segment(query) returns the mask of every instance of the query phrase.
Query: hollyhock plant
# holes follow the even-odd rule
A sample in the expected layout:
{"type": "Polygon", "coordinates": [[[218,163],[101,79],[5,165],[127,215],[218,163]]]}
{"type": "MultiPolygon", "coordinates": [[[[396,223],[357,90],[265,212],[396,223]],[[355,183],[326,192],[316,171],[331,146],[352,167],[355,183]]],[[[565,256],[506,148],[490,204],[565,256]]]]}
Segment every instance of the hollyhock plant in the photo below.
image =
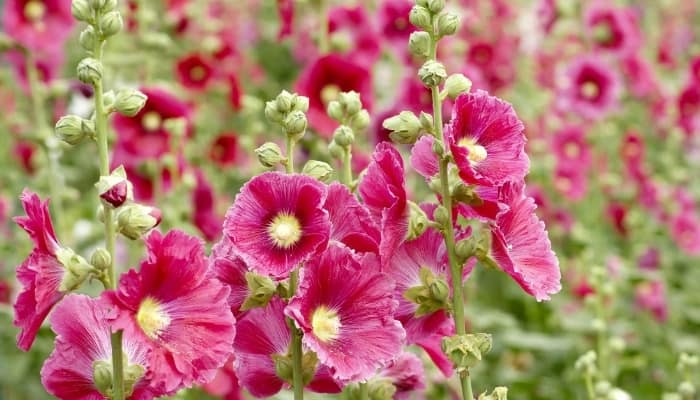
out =
{"type": "Polygon", "coordinates": [[[373,21],[364,6],[359,5],[351,7],[344,6],[332,8],[328,14],[329,31],[331,43],[336,42],[340,45],[342,53],[359,65],[370,66],[376,61],[380,54],[380,45],[377,39],[378,33],[373,21]]]}
{"type": "Polygon", "coordinates": [[[591,166],[592,158],[590,148],[585,138],[585,132],[580,126],[566,126],[556,132],[552,139],[552,147],[559,163],[576,167],[583,170],[587,169],[591,166]]]}
{"type": "Polygon", "coordinates": [[[404,352],[385,369],[381,372],[380,377],[390,379],[392,385],[396,388],[396,392],[394,398],[398,400],[411,398],[412,394],[426,387],[425,376],[425,371],[421,359],[412,353],[404,352]]]}
{"type": "Polygon", "coordinates": [[[268,172],[255,177],[242,188],[231,208],[227,212],[224,224],[224,233],[239,251],[240,256],[251,269],[261,274],[268,274],[280,278],[286,278],[293,269],[325,249],[329,239],[330,225],[328,213],[323,207],[327,196],[327,188],[317,180],[303,175],[285,175],[280,173],[268,172]]]}
{"type": "Polygon", "coordinates": [[[230,289],[228,299],[228,303],[236,319],[239,319],[246,313],[240,309],[249,293],[245,274],[248,270],[247,266],[244,261],[240,258],[236,249],[233,245],[228,237],[224,236],[219,243],[214,246],[209,261],[210,265],[209,269],[216,278],[230,289]]]}
{"type": "Polygon", "coordinates": [[[146,241],[148,258],[141,263],[140,271],[132,270],[122,276],[117,290],[104,294],[116,310],[111,323],[114,330],[124,329],[124,336],[132,336],[149,348],[148,364],[152,366],[150,376],[154,388],[167,394],[192,384],[208,382],[231,355],[233,340],[235,333],[235,320],[228,306],[229,289],[216,280],[209,279],[208,264],[201,241],[180,231],[172,231],[164,236],[158,232],[151,232],[146,241]]]}
{"type": "MultiPolygon", "coordinates": [[[[289,385],[277,373],[276,364],[288,356],[291,339],[290,329],[285,320],[284,311],[285,303],[278,299],[273,299],[266,307],[253,309],[237,323],[239,332],[234,342],[236,358],[234,366],[241,385],[255,397],[268,397],[277,393],[284,387],[289,385]]],[[[322,364],[314,366],[315,370],[306,388],[319,393],[337,393],[341,391],[342,386],[334,380],[328,367],[322,364]]]]}
{"type": "Polygon", "coordinates": [[[71,2],[59,0],[9,0],[4,3],[2,14],[2,26],[5,33],[24,47],[33,52],[56,54],[60,52],[65,42],[70,35],[75,25],[75,21],[71,14],[71,2]]]}
{"type": "Polygon", "coordinates": [[[564,86],[560,88],[558,96],[558,105],[563,110],[574,114],[578,114],[587,119],[598,120],[615,110],[618,104],[621,90],[619,77],[607,63],[598,57],[591,55],[582,55],[572,61],[567,67],[565,73],[566,78],[564,86]]]}
{"type": "Polygon", "coordinates": [[[181,85],[187,89],[198,91],[206,89],[211,82],[214,75],[214,68],[204,56],[195,53],[195,54],[186,55],[177,62],[176,67],[176,71],[178,79],[181,85]]]}
{"type": "Polygon", "coordinates": [[[638,29],[636,18],[630,9],[615,7],[606,2],[600,1],[593,1],[586,9],[584,15],[584,22],[587,36],[591,39],[596,49],[613,53],[619,55],[625,55],[633,53],[637,51],[641,44],[640,33],[638,29]]]}
{"type": "Polygon", "coordinates": [[[463,94],[458,97],[452,112],[452,119],[446,128],[445,137],[462,179],[467,183],[488,186],[499,186],[508,181],[518,181],[523,179],[529,168],[529,160],[524,150],[525,143],[524,126],[515,113],[511,105],[478,89],[476,92],[463,94]]]}
{"type": "MultiPolygon", "coordinates": [[[[55,349],[46,361],[41,371],[42,382],[49,393],[62,400],[85,399],[101,400],[110,398],[112,387],[111,377],[112,363],[112,351],[110,339],[111,329],[107,321],[111,316],[112,310],[108,302],[103,299],[93,299],[84,295],[69,295],[56,308],[50,318],[52,328],[57,335],[55,349]]],[[[125,335],[123,341],[125,382],[127,383],[127,400],[149,400],[165,393],[156,391],[150,385],[149,376],[149,347],[135,336],[125,335]]]]}
{"type": "Polygon", "coordinates": [[[387,365],[399,355],[406,334],[400,324],[393,316],[398,303],[393,299],[394,283],[379,272],[379,264],[376,256],[369,254],[358,256],[342,245],[333,244],[319,257],[312,259],[302,271],[299,289],[285,310],[285,314],[294,320],[296,326],[304,332],[303,343],[318,355],[319,362],[331,368],[334,377],[342,382],[355,382],[365,380],[373,376],[377,369],[387,365]]]}
{"type": "Polygon", "coordinates": [[[381,235],[377,225],[372,218],[368,209],[357,201],[356,197],[352,195],[346,186],[338,183],[332,183],[328,188],[328,194],[324,208],[328,211],[331,227],[329,240],[341,243],[358,252],[369,252],[378,254],[381,235]]]}

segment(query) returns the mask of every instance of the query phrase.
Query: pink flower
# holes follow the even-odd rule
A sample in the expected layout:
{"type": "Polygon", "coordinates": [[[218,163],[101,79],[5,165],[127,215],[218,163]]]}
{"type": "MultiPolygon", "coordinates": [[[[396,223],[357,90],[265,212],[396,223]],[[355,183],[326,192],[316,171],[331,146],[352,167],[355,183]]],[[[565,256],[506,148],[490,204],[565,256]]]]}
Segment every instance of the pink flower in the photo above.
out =
{"type": "Polygon", "coordinates": [[[573,164],[566,164],[562,165],[557,165],[554,172],[554,187],[563,195],[568,199],[572,201],[579,201],[585,197],[588,187],[587,171],[579,169],[577,165],[573,164]]]}
{"type": "Polygon", "coordinates": [[[688,211],[684,211],[673,217],[670,222],[671,234],[672,237],[680,249],[687,254],[695,256],[700,254],[700,217],[695,213],[688,211]]]}
{"type": "Polygon", "coordinates": [[[399,322],[392,317],[398,303],[393,299],[394,283],[381,274],[376,256],[369,254],[360,257],[344,246],[332,244],[320,257],[312,259],[302,271],[299,289],[284,311],[304,333],[303,343],[318,355],[320,362],[330,367],[336,379],[343,382],[365,380],[374,375],[377,369],[386,365],[397,357],[401,350],[405,334],[399,322]]]}
{"type": "Polygon", "coordinates": [[[580,56],[572,61],[566,69],[566,84],[559,90],[557,102],[560,108],[564,111],[590,119],[596,120],[602,118],[616,108],[619,100],[621,87],[619,78],[610,66],[600,58],[591,54],[580,56]]]}
{"type": "Polygon", "coordinates": [[[551,30],[558,17],[559,17],[556,2],[556,0],[539,0],[537,4],[536,13],[538,22],[543,32],[546,34],[550,33],[551,30]]]}
{"type": "Polygon", "coordinates": [[[308,113],[309,123],[321,136],[330,137],[338,124],[325,113],[328,102],[333,101],[339,92],[355,91],[360,94],[364,108],[371,112],[373,103],[372,82],[370,73],[366,68],[346,57],[335,54],[331,54],[319,58],[305,68],[296,84],[296,91],[301,95],[309,97],[310,107],[308,113]]]}
{"type": "Polygon", "coordinates": [[[328,187],[328,195],[324,207],[328,212],[331,225],[330,240],[342,243],[352,249],[358,252],[369,252],[379,254],[379,245],[381,241],[381,235],[377,225],[372,218],[367,208],[359,203],[346,186],[335,182],[328,187]]]}
{"type": "Polygon", "coordinates": [[[277,0],[277,7],[280,18],[281,23],[278,34],[278,39],[282,39],[292,34],[294,21],[294,4],[293,0],[277,0]]]}
{"type": "Polygon", "coordinates": [[[628,82],[631,93],[640,98],[650,97],[656,95],[660,90],[660,85],[653,69],[652,65],[639,55],[635,54],[624,58],[621,63],[621,69],[625,77],[628,82]]]}
{"type": "MultiPolygon", "coordinates": [[[[65,57],[61,51],[48,54],[39,54],[35,55],[35,68],[37,72],[39,81],[43,83],[48,83],[58,78],[61,72],[65,57]]],[[[5,58],[13,68],[21,88],[25,92],[29,94],[31,93],[28,80],[28,73],[27,55],[19,51],[11,50],[5,54],[5,58]]]]}
{"type": "Polygon", "coordinates": [[[220,166],[223,167],[234,165],[240,162],[242,155],[237,134],[231,132],[229,133],[223,133],[216,137],[211,144],[209,155],[210,159],[220,166]]]}
{"type": "Polygon", "coordinates": [[[668,318],[668,308],[664,282],[656,280],[658,281],[645,282],[638,285],[635,291],[635,300],[638,307],[643,310],[651,312],[655,319],[660,323],[665,322],[668,318]]]}
{"type": "Polygon", "coordinates": [[[228,299],[228,303],[234,316],[239,319],[246,313],[240,310],[240,309],[249,293],[247,282],[245,278],[245,274],[248,270],[247,266],[239,256],[237,251],[227,236],[224,236],[219,243],[214,246],[210,258],[210,270],[215,277],[221,282],[230,288],[228,299]]]}
{"type": "MultiPolygon", "coordinates": [[[[275,358],[288,356],[289,352],[289,345],[291,341],[291,333],[285,319],[284,310],[285,304],[279,299],[275,298],[264,308],[256,308],[249,311],[238,323],[239,332],[234,343],[236,358],[234,366],[242,386],[248,390],[255,397],[268,397],[277,393],[284,387],[290,386],[278,376],[275,369],[275,358]]],[[[313,391],[321,393],[337,393],[341,391],[341,386],[332,378],[329,368],[324,365],[318,364],[314,379],[310,382],[307,388],[313,391]]]]}
{"type": "Polygon", "coordinates": [[[518,41],[514,38],[506,35],[500,35],[495,39],[486,40],[480,39],[471,40],[470,46],[467,52],[467,64],[476,68],[482,77],[481,81],[488,85],[482,89],[492,91],[497,91],[510,85],[515,79],[516,70],[515,57],[512,55],[517,52],[518,41]]]}
{"type": "Polygon", "coordinates": [[[523,184],[506,183],[502,189],[501,198],[510,208],[499,215],[492,227],[492,256],[499,266],[514,279],[529,294],[535,297],[538,301],[551,299],[549,295],[554,294],[561,290],[561,276],[558,260],[552,249],[544,224],[534,213],[536,207],[533,199],[523,194],[523,184]]]}
{"type": "Polygon", "coordinates": [[[592,40],[596,49],[611,52],[617,55],[627,55],[636,52],[641,45],[641,33],[638,26],[636,18],[630,9],[615,7],[606,2],[600,1],[595,1],[585,10],[584,18],[585,27],[587,36],[592,40]]]}
{"type": "Polygon", "coordinates": [[[638,265],[640,269],[649,271],[653,271],[658,270],[661,264],[661,255],[659,250],[655,247],[648,247],[638,258],[638,265]]]}
{"type": "Polygon", "coordinates": [[[65,287],[67,282],[66,269],[58,259],[57,254],[62,248],[56,237],[49,212],[48,201],[42,203],[38,195],[25,189],[20,197],[26,216],[18,217],[14,219],[17,224],[27,232],[34,242],[34,249],[17,269],[17,278],[22,286],[22,290],[19,294],[14,305],[15,313],[14,325],[20,328],[18,339],[18,347],[27,352],[31,347],[38,331],[44,320],[53,307],[59,302],[68,291],[75,288],[65,287]]]}
{"type": "Polygon", "coordinates": [[[384,0],[381,4],[378,12],[379,24],[379,28],[382,34],[382,37],[389,41],[390,45],[403,56],[408,55],[408,49],[407,44],[411,33],[418,29],[411,24],[408,18],[411,9],[414,4],[411,0],[384,0]]]}
{"type": "Polygon", "coordinates": [[[404,352],[385,369],[380,374],[381,377],[390,379],[396,390],[395,399],[399,400],[404,399],[410,399],[413,392],[426,388],[425,379],[425,371],[421,359],[414,354],[409,352],[404,352]]]}
{"type": "Polygon", "coordinates": [[[237,376],[233,367],[234,361],[230,359],[217,373],[213,380],[203,385],[203,389],[208,393],[215,396],[219,396],[224,400],[241,400],[245,399],[237,376]]]}
{"type": "Polygon", "coordinates": [[[0,304],[10,304],[10,297],[12,292],[12,288],[9,282],[8,282],[3,279],[4,280],[0,280],[0,304]]]}
{"type": "Polygon", "coordinates": [[[70,35],[76,22],[71,13],[71,2],[63,0],[7,0],[4,5],[2,12],[2,20],[0,24],[7,35],[32,52],[56,54],[61,52],[64,44],[70,35]]]}
{"type": "Polygon", "coordinates": [[[390,143],[382,142],[376,146],[371,162],[364,177],[359,186],[359,192],[370,213],[379,226],[381,234],[379,253],[383,263],[391,257],[393,253],[404,240],[408,231],[408,224],[409,210],[407,204],[407,196],[405,186],[403,160],[400,154],[390,143]]]}
{"type": "Polygon", "coordinates": [[[700,82],[692,82],[686,86],[678,96],[677,103],[679,118],[679,124],[689,137],[694,135],[700,133],[700,82]]]}
{"type": "Polygon", "coordinates": [[[202,55],[194,53],[186,56],[177,61],[176,66],[176,72],[178,80],[182,86],[188,89],[197,91],[206,89],[211,82],[214,75],[214,71],[213,67],[202,55]]]}
{"type": "Polygon", "coordinates": [[[261,274],[267,274],[284,279],[292,270],[318,253],[324,250],[329,239],[330,225],[328,213],[323,207],[326,199],[327,188],[317,180],[303,175],[288,175],[270,172],[255,177],[242,188],[235,201],[227,213],[224,224],[224,233],[239,251],[239,255],[251,269],[261,274]]]}
{"type": "MultiPolygon", "coordinates": [[[[93,299],[84,295],[76,295],[67,296],[50,316],[51,327],[57,335],[55,349],[46,361],[41,371],[42,382],[48,392],[60,399],[68,400],[81,399],[99,400],[108,399],[105,393],[100,391],[100,385],[95,382],[94,372],[97,364],[112,370],[111,330],[107,320],[111,317],[109,304],[103,299],[93,299]]],[[[149,347],[135,337],[127,334],[122,339],[126,373],[138,377],[127,399],[132,400],[149,400],[166,393],[154,391],[149,385],[148,372],[149,366],[149,347]]]]}
{"type": "Polygon", "coordinates": [[[564,127],[554,134],[552,141],[552,148],[559,164],[570,166],[574,166],[578,169],[587,170],[591,165],[592,160],[590,148],[585,138],[585,132],[582,127],[570,125],[564,127]]]}
{"type": "Polygon", "coordinates": [[[192,198],[193,210],[192,221],[202,234],[207,241],[213,241],[217,239],[221,236],[223,221],[223,217],[217,213],[216,206],[216,195],[212,187],[200,169],[195,169],[196,184],[192,192],[192,198]]]}
{"type": "Polygon", "coordinates": [[[124,329],[124,336],[132,336],[149,347],[152,385],[160,391],[170,393],[180,388],[210,381],[230,356],[235,332],[235,320],[227,303],[229,289],[208,274],[208,265],[203,246],[199,240],[180,231],[172,231],[164,236],[154,230],[146,240],[148,258],[142,262],[140,271],[132,270],[122,276],[118,290],[104,293],[117,309],[113,322],[113,330],[124,329]]]}
{"type": "Polygon", "coordinates": [[[511,105],[483,91],[462,94],[458,97],[452,112],[452,119],[446,128],[445,138],[459,171],[460,176],[466,183],[488,186],[499,186],[509,180],[518,181],[523,180],[529,169],[529,160],[524,150],[525,143],[524,126],[515,113],[511,105]]]}
{"type": "Polygon", "coordinates": [[[333,37],[347,41],[348,51],[342,51],[347,57],[355,62],[359,65],[370,67],[378,58],[381,52],[380,41],[377,39],[379,35],[373,21],[368,14],[364,6],[359,5],[357,6],[346,6],[334,7],[328,12],[329,34],[333,37]]]}

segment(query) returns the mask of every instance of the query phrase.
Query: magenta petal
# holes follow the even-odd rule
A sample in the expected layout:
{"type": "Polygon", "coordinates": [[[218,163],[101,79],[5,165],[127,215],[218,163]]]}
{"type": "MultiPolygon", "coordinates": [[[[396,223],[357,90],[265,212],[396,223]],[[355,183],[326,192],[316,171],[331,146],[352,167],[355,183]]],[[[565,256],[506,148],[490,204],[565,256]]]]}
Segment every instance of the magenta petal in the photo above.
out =
{"type": "Polygon", "coordinates": [[[410,158],[411,164],[415,170],[428,180],[438,174],[439,168],[438,158],[433,151],[434,137],[428,135],[424,135],[416,142],[412,149],[410,158]]]}
{"type": "Polygon", "coordinates": [[[239,310],[248,295],[248,288],[245,274],[248,270],[247,266],[239,256],[237,251],[228,238],[224,237],[213,249],[210,258],[210,270],[215,277],[222,283],[230,288],[228,303],[232,312],[237,319],[243,316],[246,313],[239,310]]]}
{"type": "Polygon", "coordinates": [[[381,236],[379,229],[366,208],[358,202],[356,198],[352,195],[346,186],[338,183],[332,183],[328,189],[328,195],[324,208],[328,211],[331,225],[330,239],[340,242],[354,250],[360,252],[369,252],[378,253],[381,236]]]}

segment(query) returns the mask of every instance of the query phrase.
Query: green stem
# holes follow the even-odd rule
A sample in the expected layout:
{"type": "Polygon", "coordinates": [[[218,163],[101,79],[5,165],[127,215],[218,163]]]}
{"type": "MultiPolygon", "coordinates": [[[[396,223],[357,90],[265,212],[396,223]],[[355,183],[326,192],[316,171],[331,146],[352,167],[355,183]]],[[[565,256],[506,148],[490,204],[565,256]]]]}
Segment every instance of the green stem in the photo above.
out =
{"type": "Polygon", "coordinates": [[[603,329],[599,330],[597,334],[598,367],[601,379],[606,380],[608,379],[608,360],[607,337],[607,324],[605,311],[604,296],[602,293],[598,293],[596,305],[597,311],[597,318],[604,323],[603,329]]]}
{"type": "Polygon", "coordinates": [[[592,375],[590,372],[586,372],[585,375],[585,379],[587,392],[589,400],[595,400],[595,393],[593,383],[592,375]]]}
{"type": "Polygon", "coordinates": [[[286,151],[287,154],[286,171],[289,175],[290,174],[294,173],[294,153],[295,141],[293,135],[287,134],[286,151]]]}
{"type": "Polygon", "coordinates": [[[343,158],[342,162],[343,164],[342,168],[342,173],[341,182],[349,188],[351,188],[353,180],[352,167],[352,151],[351,146],[345,146],[343,149],[343,158]]]}
{"type": "Polygon", "coordinates": [[[293,373],[293,384],[294,400],[303,400],[304,394],[303,371],[302,358],[303,354],[302,345],[302,332],[293,325],[292,332],[292,341],[291,345],[293,373]]]}
{"type": "Polygon", "coordinates": [[[367,383],[365,382],[361,382],[360,384],[359,382],[360,400],[369,400],[369,387],[367,383]]]}
{"type": "Polygon", "coordinates": [[[328,53],[330,50],[329,27],[328,15],[327,4],[326,5],[327,0],[319,0],[318,10],[320,19],[319,42],[319,51],[322,55],[328,53]]]}

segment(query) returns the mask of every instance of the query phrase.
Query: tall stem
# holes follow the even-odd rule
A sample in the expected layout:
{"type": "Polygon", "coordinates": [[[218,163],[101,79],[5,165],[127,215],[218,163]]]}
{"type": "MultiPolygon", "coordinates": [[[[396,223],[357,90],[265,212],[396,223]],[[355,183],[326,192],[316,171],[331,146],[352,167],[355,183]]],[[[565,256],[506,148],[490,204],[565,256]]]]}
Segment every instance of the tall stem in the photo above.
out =
{"type": "Polygon", "coordinates": [[[292,330],[292,355],[293,377],[293,382],[294,400],[303,400],[304,394],[303,371],[302,358],[303,356],[302,351],[302,339],[303,333],[293,325],[292,330]]]}
{"type": "Polygon", "coordinates": [[[353,179],[352,170],[352,149],[350,145],[343,147],[343,160],[341,182],[349,188],[351,187],[353,179]]]}
{"type": "Polygon", "coordinates": [[[327,3],[328,0],[318,0],[318,10],[320,19],[319,42],[319,51],[322,55],[328,53],[330,49],[329,28],[328,12],[327,3]]]}
{"type": "Polygon", "coordinates": [[[367,383],[365,382],[361,382],[363,383],[359,383],[360,399],[361,400],[369,400],[369,387],[367,383]]]}
{"type": "Polygon", "coordinates": [[[295,141],[293,135],[287,134],[286,151],[287,154],[286,171],[289,175],[290,174],[294,173],[294,153],[295,141]]]}

